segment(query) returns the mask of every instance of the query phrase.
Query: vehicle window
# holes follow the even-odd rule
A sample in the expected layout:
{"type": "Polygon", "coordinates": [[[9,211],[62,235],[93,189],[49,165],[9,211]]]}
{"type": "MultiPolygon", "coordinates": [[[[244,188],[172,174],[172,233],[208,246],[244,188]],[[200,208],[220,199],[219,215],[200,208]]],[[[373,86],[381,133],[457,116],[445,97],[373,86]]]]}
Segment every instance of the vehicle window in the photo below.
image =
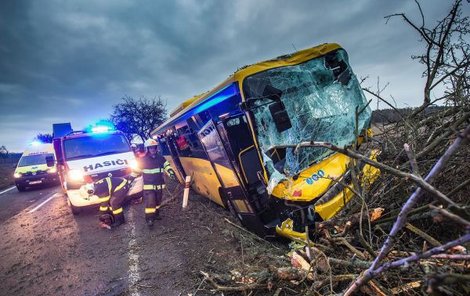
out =
{"type": "Polygon", "coordinates": [[[127,152],[131,151],[130,146],[127,140],[123,135],[117,134],[98,134],[85,137],[70,139],[64,141],[64,146],[65,158],[68,160],[85,158],[101,156],[127,152]]]}
{"type": "Polygon", "coordinates": [[[46,164],[46,157],[48,156],[52,156],[53,158],[53,154],[49,154],[45,153],[44,154],[30,155],[25,156],[21,157],[21,158],[18,164],[18,167],[22,167],[36,165],[46,164]]]}
{"type": "MultiPolygon", "coordinates": [[[[349,67],[347,56],[345,50],[338,50],[328,55],[316,58],[297,65],[276,68],[257,73],[245,79],[244,84],[244,90],[250,110],[254,118],[254,123],[260,148],[267,158],[274,153],[273,147],[285,145],[296,145],[304,141],[319,141],[328,142],[340,147],[351,145],[356,140],[355,127],[360,131],[369,124],[372,112],[362,91],[359,83],[349,67]],[[356,119],[356,110],[362,111],[356,119]]],[[[276,159],[265,159],[266,163],[278,160],[284,162],[279,164],[280,172],[291,176],[298,173],[312,164],[320,161],[332,153],[330,149],[315,147],[306,147],[296,151],[292,148],[277,150],[276,159]]]]}

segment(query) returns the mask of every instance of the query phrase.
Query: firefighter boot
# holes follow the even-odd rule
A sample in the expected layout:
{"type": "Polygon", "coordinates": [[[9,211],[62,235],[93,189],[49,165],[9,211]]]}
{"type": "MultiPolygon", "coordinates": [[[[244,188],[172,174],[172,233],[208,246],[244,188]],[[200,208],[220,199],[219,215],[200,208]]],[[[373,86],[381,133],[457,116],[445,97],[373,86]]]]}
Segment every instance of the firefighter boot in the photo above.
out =
{"type": "Polygon", "coordinates": [[[161,220],[162,218],[160,215],[159,210],[156,210],[155,215],[155,219],[157,220],[161,220]]]}
{"type": "Polygon", "coordinates": [[[105,214],[101,214],[99,217],[100,225],[101,228],[111,229],[111,226],[114,222],[114,217],[112,214],[106,213],[105,214]]]}
{"type": "Polygon", "coordinates": [[[116,214],[114,218],[114,223],[112,223],[111,227],[114,228],[115,228],[125,223],[125,219],[123,213],[119,213],[121,214],[116,214]]]}

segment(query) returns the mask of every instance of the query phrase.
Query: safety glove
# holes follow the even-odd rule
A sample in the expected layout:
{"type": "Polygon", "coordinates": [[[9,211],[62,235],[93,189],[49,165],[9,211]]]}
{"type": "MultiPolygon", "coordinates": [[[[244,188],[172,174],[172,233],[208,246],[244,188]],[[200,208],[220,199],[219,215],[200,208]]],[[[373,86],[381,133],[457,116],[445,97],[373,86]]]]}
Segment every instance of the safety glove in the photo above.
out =
{"type": "Polygon", "coordinates": [[[128,184],[132,183],[136,178],[135,176],[130,175],[129,174],[126,178],[128,182],[128,184]]]}
{"type": "Polygon", "coordinates": [[[168,168],[168,172],[170,179],[175,180],[176,180],[176,176],[174,170],[170,168],[169,170],[168,168]]]}

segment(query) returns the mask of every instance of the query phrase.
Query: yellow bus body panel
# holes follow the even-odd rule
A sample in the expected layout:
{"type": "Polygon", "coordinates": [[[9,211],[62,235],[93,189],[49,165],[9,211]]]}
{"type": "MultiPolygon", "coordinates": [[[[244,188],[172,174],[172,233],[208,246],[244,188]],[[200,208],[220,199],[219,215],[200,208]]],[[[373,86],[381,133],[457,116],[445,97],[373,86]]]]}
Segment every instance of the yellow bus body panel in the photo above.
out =
{"type": "Polygon", "coordinates": [[[327,178],[340,178],[346,171],[350,160],[350,158],[342,154],[336,153],[329,157],[301,172],[297,180],[290,179],[279,183],[273,190],[272,195],[278,198],[285,199],[291,201],[299,201],[306,202],[314,200],[326,191],[333,181],[327,178]],[[314,174],[318,174],[319,170],[324,172],[324,177],[314,181],[311,185],[307,183],[307,179],[312,177],[314,174]]]}
{"type": "Polygon", "coordinates": [[[193,189],[202,195],[208,197],[213,201],[222,206],[224,205],[220,196],[219,192],[219,188],[221,185],[211,164],[208,160],[197,158],[184,157],[180,157],[181,163],[186,173],[192,177],[193,189]]]}

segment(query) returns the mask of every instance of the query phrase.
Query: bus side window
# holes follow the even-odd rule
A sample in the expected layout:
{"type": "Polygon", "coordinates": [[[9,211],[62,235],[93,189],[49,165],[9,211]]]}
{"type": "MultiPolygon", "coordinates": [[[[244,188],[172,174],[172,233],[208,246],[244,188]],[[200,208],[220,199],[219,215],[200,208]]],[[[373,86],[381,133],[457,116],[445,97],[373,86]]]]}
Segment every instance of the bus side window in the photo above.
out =
{"type": "Polygon", "coordinates": [[[196,121],[197,126],[198,124],[198,128],[197,130],[206,124],[211,118],[211,117],[208,111],[204,111],[200,113],[194,116],[194,117],[196,121]]]}
{"type": "Polygon", "coordinates": [[[197,125],[194,121],[193,118],[189,118],[187,121],[187,123],[189,127],[189,132],[187,135],[188,140],[189,140],[192,147],[196,149],[202,149],[199,138],[197,137],[196,133],[199,129],[197,125]]]}
{"type": "Polygon", "coordinates": [[[161,151],[160,151],[162,155],[170,155],[170,152],[167,143],[166,138],[162,137],[160,138],[159,136],[158,140],[161,151]]]}

